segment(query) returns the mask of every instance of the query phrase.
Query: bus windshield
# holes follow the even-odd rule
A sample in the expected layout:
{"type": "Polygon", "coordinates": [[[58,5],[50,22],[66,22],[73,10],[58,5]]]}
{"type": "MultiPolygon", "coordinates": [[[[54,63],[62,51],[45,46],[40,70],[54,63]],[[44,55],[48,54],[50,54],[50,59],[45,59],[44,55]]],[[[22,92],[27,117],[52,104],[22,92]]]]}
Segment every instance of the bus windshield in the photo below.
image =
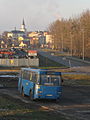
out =
{"type": "Polygon", "coordinates": [[[41,75],[41,77],[40,81],[41,85],[54,86],[59,86],[61,82],[61,80],[60,75],[41,75]]]}

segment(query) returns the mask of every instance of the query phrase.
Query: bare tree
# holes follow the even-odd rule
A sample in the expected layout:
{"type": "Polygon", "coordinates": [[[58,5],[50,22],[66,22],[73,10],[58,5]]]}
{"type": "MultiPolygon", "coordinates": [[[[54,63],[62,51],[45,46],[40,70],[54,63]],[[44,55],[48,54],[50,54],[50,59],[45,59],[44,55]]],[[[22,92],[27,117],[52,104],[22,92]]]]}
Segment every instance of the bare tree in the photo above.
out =
{"type": "Polygon", "coordinates": [[[49,27],[49,31],[52,36],[53,40],[54,49],[57,49],[61,51],[65,50],[71,53],[72,55],[80,57],[83,57],[83,53],[85,57],[90,57],[90,30],[90,11],[88,10],[84,12],[80,15],[74,18],[71,18],[67,20],[63,19],[61,20],[57,20],[50,25],[49,27]]]}

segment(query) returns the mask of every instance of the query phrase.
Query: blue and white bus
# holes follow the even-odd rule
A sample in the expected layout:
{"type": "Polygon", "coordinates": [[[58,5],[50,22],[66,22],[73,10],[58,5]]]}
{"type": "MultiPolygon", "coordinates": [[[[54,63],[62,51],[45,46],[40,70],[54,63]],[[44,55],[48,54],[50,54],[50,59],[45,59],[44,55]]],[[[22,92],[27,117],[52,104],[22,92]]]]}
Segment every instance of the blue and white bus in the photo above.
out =
{"type": "Polygon", "coordinates": [[[31,101],[32,100],[37,99],[56,99],[56,100],[61,98],[62,90],[62,83],[61,72],[56,72],[48,70],[42,69],[27,68],[23,68],[21,69],[21,73],[18,83],[18,89],[23,96],[25,95],[30,96],[31,101]]]}

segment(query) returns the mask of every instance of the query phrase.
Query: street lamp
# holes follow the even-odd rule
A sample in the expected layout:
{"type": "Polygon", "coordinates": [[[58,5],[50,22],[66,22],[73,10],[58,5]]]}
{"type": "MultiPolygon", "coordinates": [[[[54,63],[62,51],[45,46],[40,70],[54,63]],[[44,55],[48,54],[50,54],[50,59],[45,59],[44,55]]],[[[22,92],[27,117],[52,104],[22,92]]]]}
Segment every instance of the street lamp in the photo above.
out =
{"type": "Polygon", "coordinates": [[[71,45],[71,57],[73,53],[72,48],[72,43],[73,45],[72,40],[72,33],[70,31],[70,35],[71,45]]]}
{"type": "Polygon", "coordinates": [[[61,35],[62,45],[62,53],[64,48],[64,43],[63,34],[61,35]]]}
{"type": "Polygon", "coordinates": [[[84,33],[84,29],[82,29],[82,57],[84,61],[85,57],[85,44],[84,46],[85,42],[84,33]]]}

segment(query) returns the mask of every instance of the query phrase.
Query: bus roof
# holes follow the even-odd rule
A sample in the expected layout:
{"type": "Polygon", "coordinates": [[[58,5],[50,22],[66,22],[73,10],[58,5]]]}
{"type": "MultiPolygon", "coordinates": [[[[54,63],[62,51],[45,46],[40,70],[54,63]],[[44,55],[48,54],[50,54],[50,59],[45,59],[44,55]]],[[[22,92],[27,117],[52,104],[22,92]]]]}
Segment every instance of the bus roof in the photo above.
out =
{"type": "Polygon", "coordinates": [[[31,68],[23,68],[20,70],[25,71],[31,71],[43,74],[48,73],[49,74],[53,73],[54,74],[61,75],[61,72],[58,72],[47,69],[43,69],[31,68]]]}

